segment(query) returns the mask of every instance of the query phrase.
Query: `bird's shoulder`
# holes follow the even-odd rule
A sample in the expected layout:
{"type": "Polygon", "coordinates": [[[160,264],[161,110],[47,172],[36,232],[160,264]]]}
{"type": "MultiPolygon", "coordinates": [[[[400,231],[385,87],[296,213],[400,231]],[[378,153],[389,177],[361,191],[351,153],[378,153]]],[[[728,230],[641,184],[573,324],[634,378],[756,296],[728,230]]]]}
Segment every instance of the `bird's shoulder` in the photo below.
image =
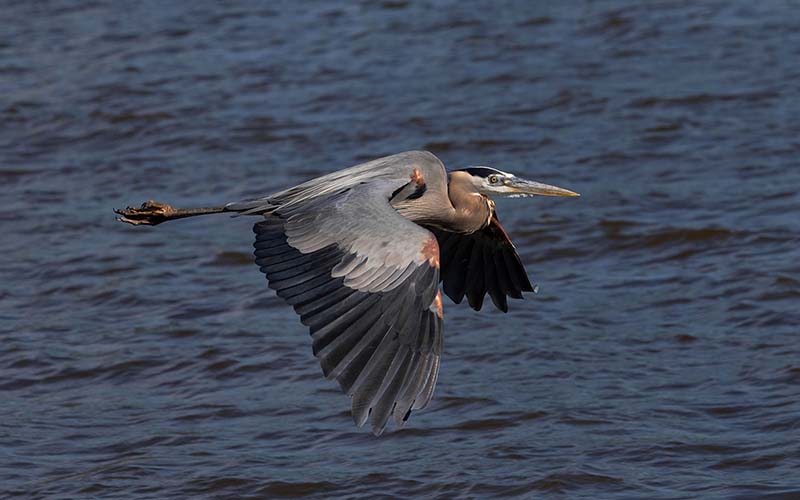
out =
{"type": "Polygon", "coordinates": [[[354,172],[362,171],[376,173],[382,177],[395,178],[399,180],[413,180],[420,183],[439,182],[446,179],[447,174],[443,162],[429,151],[413,150],[399,153],[374,160],[352,167],[354,172]]]}

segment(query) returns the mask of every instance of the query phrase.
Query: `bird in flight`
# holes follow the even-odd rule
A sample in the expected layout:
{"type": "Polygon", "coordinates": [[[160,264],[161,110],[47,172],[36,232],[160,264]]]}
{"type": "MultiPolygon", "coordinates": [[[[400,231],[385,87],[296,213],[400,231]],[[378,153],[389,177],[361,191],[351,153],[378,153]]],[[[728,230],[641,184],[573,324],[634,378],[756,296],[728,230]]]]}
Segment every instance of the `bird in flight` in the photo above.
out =
{"type": "Polygon", "coordinates": [[[448,171],[437,157],[423,150],[396,154],[337,171],[262,198],[231,203],[218,207],[181,209],[148,200],[141,207],[116,210],[118,220],[136,225],[154,225],[179,218],[218,213],[261,216],[255,226],[255,261],[278,296],[292,306],[312,335],[314,355],[319,359],[325,377],[336,380],[351,400],[352,415],[359,428],[369,420],[373,433],[380,435],[392,417],[399,429],[407,420],[412,410],[423,409],[431,399],[439,371],[443,340],[443,311],[440,281],[445,294],[458,304],[466,297],[471,308],[480,310],[487,293],[498,310],[507,311],[507,297],[522,298],[522,292],[534,291],[519,256],[497,217],[492,197],[579,196],[572,191],[523,179],[496,169],[482,166],[448,171]]]}

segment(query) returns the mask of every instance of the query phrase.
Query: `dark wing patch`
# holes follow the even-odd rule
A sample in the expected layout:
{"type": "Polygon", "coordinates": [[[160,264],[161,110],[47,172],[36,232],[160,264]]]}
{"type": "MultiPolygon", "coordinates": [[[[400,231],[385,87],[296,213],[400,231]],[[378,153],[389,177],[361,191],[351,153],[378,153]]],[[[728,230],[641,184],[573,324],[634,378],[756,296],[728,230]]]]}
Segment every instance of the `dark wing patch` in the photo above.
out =
{"type": "Polygon", "coordinates": [[[474,176],[483,178],[489,176],[493,174],[504,176],[508,175],[506,173],[490,167],[482,166],[475,166],[457,170],[464,171],[474,176]]]}
{"type": "Polygon", "coordinates": [[[428,228],[436,235],[440,249],[441,270],[440,275],[445,293],[456,303],[460,303],[466,294],[470,306],[477,311],[481,309],[485,295],[489,294],[495,306],[503,312],[508,311],[507,296],[520,299],[523,291],[534,291],[519,256],[514,246],[494,214],[489,225],[482,230],[469,234],[459,234],[432,228],[428,228]]]}
{"type": "Polygon", "coordinates": [[[313,340],[313,350],[327,378],[335,378],[341,387],[352,399],[352,413],[357,425],[361,426],[369,419],[374,433],[380,435],[392,415],[398,426],[402,426],[413,409],[421,409],[430,401],[437,377],[443,339],[438,290],[438,270],[422,257],[415,261],[409,261],[406,268],[387,267],[383,273],[370,269],[370,286],[359,289],[348,286],[344,272],[350,270],[352,283],[361,283],[351,275],[358,273],[359,257],[334,243],[304,254],[287,242],[285,219],[277,215],[269,215],[254,226],[256,262],[277,294],[294,307],[304,325],[308,326],[313,340]]]}

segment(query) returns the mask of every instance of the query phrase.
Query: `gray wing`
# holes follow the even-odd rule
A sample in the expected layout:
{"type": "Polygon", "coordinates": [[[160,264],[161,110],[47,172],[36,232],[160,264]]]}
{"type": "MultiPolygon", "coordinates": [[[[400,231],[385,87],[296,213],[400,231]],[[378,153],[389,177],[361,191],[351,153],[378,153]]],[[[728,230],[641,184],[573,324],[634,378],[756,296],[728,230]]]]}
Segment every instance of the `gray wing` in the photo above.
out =
{"type": "Polygon", "coordinates": [[[278,205],[287,208],[312,202],[317,199],[331,196],[345,189],[355,187],[361,184],[379,181],[400,182],[397,186],[405,185],[414,171],[418,171],[428,188],[445,193],[448,178],[443,163],[429,151],[406,151],[336,171],[262,198],[226,204],[226,211],[238,212],[244,215],[272,212],[278,205]]]}
{"type": "Polygon", "coordinates": [[[374,433],[381,434],[392,414],[398,426],[402,426],[413,409],[421,409],[430,401],[437,377],[442,349],[442,321],[438,245],[432,233],[399,215],[389,204],[390,195],[409,180],[406,176],[393,180],[366,181],[336,192],[275,208],[254,226],[256,262],[277,294],[292,305],[312,334],[314,355],[318,358],[326,377],[336,379],[341,387],[352,399],[352,412],[356,424],[361,426],[369,419],[374,433]]]}

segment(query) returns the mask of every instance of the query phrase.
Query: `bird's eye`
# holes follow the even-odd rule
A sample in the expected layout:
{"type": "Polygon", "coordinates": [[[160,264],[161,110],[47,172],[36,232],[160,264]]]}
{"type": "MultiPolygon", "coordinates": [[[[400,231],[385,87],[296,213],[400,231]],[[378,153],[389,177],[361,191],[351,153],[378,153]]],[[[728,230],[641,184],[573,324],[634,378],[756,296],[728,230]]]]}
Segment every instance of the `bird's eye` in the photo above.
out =
{"type": "Polygon", "coordinates": [[[495,175],[491,175],[489,178],[489,182],[492,184],[496,184],[498,181],[498,177],[495,175]]]}

